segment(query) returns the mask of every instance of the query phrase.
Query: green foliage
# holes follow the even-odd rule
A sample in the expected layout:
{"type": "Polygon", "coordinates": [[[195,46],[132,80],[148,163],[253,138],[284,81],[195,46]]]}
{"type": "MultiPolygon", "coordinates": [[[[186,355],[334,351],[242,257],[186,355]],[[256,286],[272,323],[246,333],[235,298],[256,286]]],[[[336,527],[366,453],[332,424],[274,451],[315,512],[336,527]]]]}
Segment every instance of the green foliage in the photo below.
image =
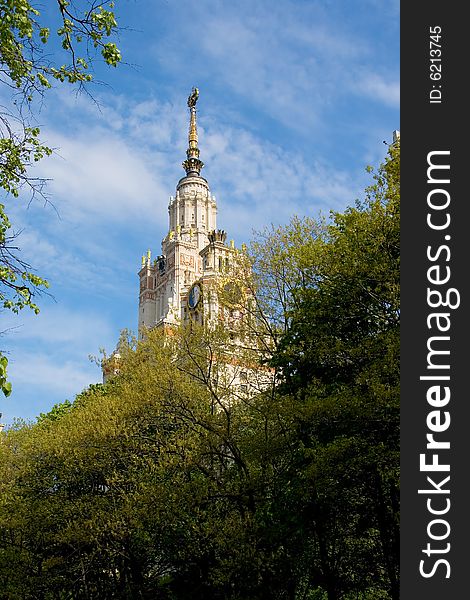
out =
{"type": "Polygon", "coordinates": [[[32,180],[28,179],[28,171],[32,164],[51,154],[53,150],[41,144],[38,137],[40,132],[39,128],[23,126],[18,120],[17,123],[19,131],[11,126],[4,118],[0,117],[0,132],[2,136],[0,140],[0,186],[8,193],[15,197],[19,196],[21,186],[27,182],[33,190],[36,183],[35,179],[32,180]]]}
{"type": "Polygon", "coordinates": [[[48,413],[41,413],[37,418],[37,423],[46,423],[55,421],[61,418],[70,411],[73,405],[69,400],[65,400],[64,402],[55,404],[48,413]]]}
{"type": "MultiPolygon", "coordinates": [[[[375,183],[366,190],[366,200],[342,214],[335,213],[327,230],[317,244],[315,267],[311,277],[292,291],[296,303],[290,311],[290,327],[272,361],[284,375],[283,391],[295,397],[299,412],[296,427],[306,453],[301,462],[307,476],[306,485],[314,485],[316,500],[311,510],[322,515],[322,529],[314,532],[319,541],[323,536],[326,540],[320,567],[326,580],[334,580],[328,592],[331,597],[347,593],[362,569],[362,586],[380,564],[373,556],[382,555],[381,568],[388,581],[388,590],[392,598],[398,598],[398,465],[399,443],[399,143],[390,147],[387,159],[374,176],[375,183]],[[336,545],[330,547],[333,528],[336,545]]],[[[374,579],[380,577],[379,571],[375,571],[374,579]]]]}
{"type": "Polygon", "coordinates": [[[7,371],[8,359],[4,356],[0,354],[0,388],[5,396],[9,396],[11,392],[12,388],[11,383],[7,381],[7,371]]]}
{"type": "Polygon", "coordinates": [[[2,72],[17,89],[33,91],[38,81],[41,86],[49,87],[48,75],[60,81],[66,80],[70,83],[91,81],[92,77],[87,71],[91,57],[89,53],[88,42],[100,52],[106,63],[115,67],[122,58],[114,43],[106,40],[116,32],[117,26],[114,12],[104,7],[113,8],[113,3],[105,2],[100,5],[87,2],[70,3],[65,0],[57,0],[57,6],[61,20],[61,25],[55,32],[70,63],[57,68],[51,65],[42,47],[51,42],[51,28],[41,23],[41,12],[27,0],[11,0],[0,2],[0,18],[1,62],[2,72]],[[80,57],[79,48],[83,48],[84,55],[80,57]]]}
{"type": "MultiPolygon", "coordinates": [[[[374,356],[380,362],[379,354],[384,345],[396,351],[399,320],[399,145],[390,147],[388,159],[375,176],[376,183],[367,189],[365,202],[347,210],[344,214],[332,213],[333,221],[317,245],[315,272],[292,292],[297,304],[290,313],[292,324],[288,334],[283,339],[283,348],[278,357],[284,366],[289,385],[305,390],[310,382],[316,379],[336,385],[356,381],[363,369],[374,356]]],[[[396,369],[392,376],[396,378],[397,362],[391,357],[391,368],[396,369]]],[[[389,355],[385,351],[383,359],[389,355]]]]}
{"type": "Polygon", "coordinates": [[[314,277],[319,253],[322,247],[327,225],[323,218],[315,219],[308,217],[301,218],[294,216],[288,226],[269,227],[258,233],[250,248],[253,264],[254,279],[253,288],[261,320],[265,325],[275,347],[290,328],[291,312],[297,302],[295,291],[304,287],[314,277]]]}

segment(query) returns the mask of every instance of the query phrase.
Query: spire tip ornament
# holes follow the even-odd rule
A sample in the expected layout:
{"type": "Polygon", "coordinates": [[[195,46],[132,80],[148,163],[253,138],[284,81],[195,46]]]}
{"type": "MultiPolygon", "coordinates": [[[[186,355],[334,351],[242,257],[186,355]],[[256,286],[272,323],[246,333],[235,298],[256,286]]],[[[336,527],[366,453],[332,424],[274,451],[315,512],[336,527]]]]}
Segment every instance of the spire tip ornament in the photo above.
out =
{"type": "Polygon", "coordinates": [[[193,108],[196,104],[199,96],[199,91],[197,87],[193,87],[192,90],[191,94],[189,95],[187,103],[189,108],[193,108]]]}

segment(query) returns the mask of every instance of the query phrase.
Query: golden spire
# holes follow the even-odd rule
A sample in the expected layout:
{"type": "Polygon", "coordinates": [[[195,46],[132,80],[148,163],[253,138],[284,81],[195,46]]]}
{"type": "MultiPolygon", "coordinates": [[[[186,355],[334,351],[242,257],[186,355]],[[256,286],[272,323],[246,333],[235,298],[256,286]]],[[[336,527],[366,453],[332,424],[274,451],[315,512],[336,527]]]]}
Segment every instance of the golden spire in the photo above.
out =
{"type": "Polygon", "coordinates": [[[188,98],[187,104],[190,110],[190,120],[188,140],[188,148],[186,152],[187,158],[183,163],[183,167],[185,168],[187,175],[200,175],[200,172],[204,164],[199,158],[198,139],[196,117],[196,105],[199,95],[199,89],[193,87],[192,92],[188,98]]]}

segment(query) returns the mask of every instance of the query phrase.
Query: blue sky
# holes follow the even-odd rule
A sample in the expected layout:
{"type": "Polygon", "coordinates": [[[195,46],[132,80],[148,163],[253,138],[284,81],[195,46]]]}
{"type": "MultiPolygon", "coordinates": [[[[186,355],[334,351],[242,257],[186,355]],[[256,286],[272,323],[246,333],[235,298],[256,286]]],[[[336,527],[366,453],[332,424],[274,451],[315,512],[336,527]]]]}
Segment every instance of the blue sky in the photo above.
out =
{"type": "Polygon", "coordinates": [[[2,313],[2,348],[8,355],[13,392],[8,399],[0,398],[2,421],[8,424],[15,418],[31,419],[66,398],[71,399],[90,383],[101,381],[100,369],[87,358],[103,347],[111,353],[122,328],[137,329],[138,272],[142,255],[149,247],[155,256],[167,231],[167,203],[183,174],[188,122],[186,99],[194,85],[200,89],[198,108],[199,142],[205,175],[218,202],[218,223],[239,246],[265,225],[287,223],[291,215],[314,215],[344,209],[360,197],[370,178],[365,171],[366,164],[378,165],[387,152],[383,140],[391,141],[392,131],[399,128],[399,2],[376,0],[244,1],[178,1],[132,0],[117,2],[120,24],[127,28],[118,36],[125,63],[117,69],[97,68],[97,77],[106,83],[90,88],[96,101],[63,88],[50,91],[37,117],[44,141],[56,149],[53,156],[39,164],[36,172],[51,179],[48,188],[53,206],[34,200],[30,206],[4,198],[15,228],[23,230],[18,240],[25,259],[50,282],[52,296],[40,299],[41,313],[37,316],[24,312],[17,316],[2,313]]]}

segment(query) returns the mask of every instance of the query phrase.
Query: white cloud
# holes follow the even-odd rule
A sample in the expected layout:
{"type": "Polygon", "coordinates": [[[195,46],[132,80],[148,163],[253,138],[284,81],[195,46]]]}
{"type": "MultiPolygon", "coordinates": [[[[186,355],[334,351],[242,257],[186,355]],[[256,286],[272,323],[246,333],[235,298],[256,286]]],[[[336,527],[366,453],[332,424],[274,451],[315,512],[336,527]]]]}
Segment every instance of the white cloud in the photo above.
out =
{"type": "Polygon", "coordinates": [[[111,222],[127,220],[131,217],[137,219],[152,218],[153,200],[164,194],[164,189],[152,171],[147,161],[147,156],[113,132],[102,128],[90,130],[85,124],[81,132],[72,138],[59,133],[48,134],[54,145],[60,149],[56,155],[48,159],[45,168],[46,175],[52,179],[50,188],[53,195],[60,198],[59,213],[68,219],[83,218],[90,221],[98,217],[111,222]]]}
{"type": "Polygon", "coordinates": [[[52,348],[64,345],[75,354],[86,356],[88,352],[96,351],[98,347],[108,341],[116,334],[111,325],[102,314],[82,310],[76,310],[60,305],[49,305],[44,307],[38,315],[25,311],[17,315],[4,316],[4,321],[8,327],[14,327],[11,336],[13,342],[27,340],[30,344],[37,342],[50,344],[52,348]]]}
{"type": "MultiPolygon", "coordinates": [[[[129,256],[118,253],[115,247],[117,241],[111,231],[106,242],[100,234],[100,223],[96,218],[94,224],[81,223],[73,224],[58,220],[54,212],[47,212],[42,208],[33,208],[26,214],[18,210],[14,212],[14,220],[22,230],[16,241],[22,259],[31,265],[32,270],[48,281],[51,286],[48,292],[53,298],[60,295],[65,290],[74,290],[80,294],[81,301],[91,294],[117,298],[122,292],[122,280],[130,269],[135,272],[135,265],[125,263],[129,256]]],[[[46,294],[38,299],[38,303],[42,307],[49,302],[46,294]]]]}
{"type": "Polygon", "coordinates": [[[389,80],[375,73],[368,73],[359,78],[357,82],[356,93],[367,96],[375,100],[383,103],[392,107],[398,108],[400,104],[400,84],[392,75],[389,80]]]}
{"type": "Polygon", "coordinates": [[[321,209],[325,214],[331,209],[341,210],[346,205],[351,205],[364,188],[364,178],[360,175],[352,176],[348,171],[341,171],[319,161],[306,162],[302,156],[262,140],[243,130],[234,128],[215,126],[204,134],[205,145],[204,150],[211,173],[209,180],[214,190],[224,190],[224,195],[218,198],[219,210],[219,226],[229,228],[228,233],[249,238],[253,228],[258,229],[271,222],[286,223],[292,214],[317,216],[321,209]]]}
{"type": "Polygon", "coordinates": [[[48,410],[53,403],[72,398],[90,384],[101,381],[101,373],[99,368],[88,359],[89,355],[99,355],[99,347],[113,348],[118,335],[105,315],[89,311],[79,306],[72,308],[66,306],[50,305],[42,308],[40,315],[24,312],[17,315],[4,315],[4,327],[10,328],[3,340],[3,344],[8,346],[8,374],[13,387],[8,417],[11,423],[17,399],[23,402],[22,397],[26,396],[26,402],[33,402],[30,409],[26,404],[23,410],[30,410],[29,418],[43,410],[48,410]]]}
{"type": "Polygon", "coordinates": [[[72,399],[91,383],[99,382],[101,378],[98,368],[85,360],[80,363],[42,353],[31,353],[23,352],[20,360],[11,357],[9,364],[9,376],[13,386],[12,400],[14,400],[17,387],[33,389],[39,399],[46,392],[50,397],[59,396],[63,400],[67,398],[72,399]]]}

